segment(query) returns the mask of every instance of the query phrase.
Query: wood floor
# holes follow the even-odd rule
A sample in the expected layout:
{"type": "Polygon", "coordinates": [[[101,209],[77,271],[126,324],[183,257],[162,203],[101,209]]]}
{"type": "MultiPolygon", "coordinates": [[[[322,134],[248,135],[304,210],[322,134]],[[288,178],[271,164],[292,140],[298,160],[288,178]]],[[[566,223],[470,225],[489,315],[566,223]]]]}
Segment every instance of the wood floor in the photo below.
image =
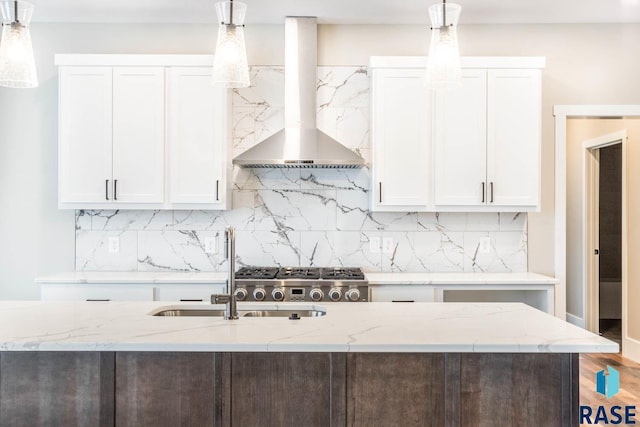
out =
{"type": "MultiPolygon", "coordinates": [[[[580,354],[580,404],[594,407],[602,405],[608,408],[615,405],[634,405],[640,409],[640,364],[634,362],[621,356],[621,353],[616,354],[580,354]],[[618,394],[609,399],[595,391],[595,378],[596,372],[606,368],[607,364],[620,372],[620,390],[618,394]]],[[[616,331],[615,324],[612,328],[603,331],[603,336],[609,339],[619,342],[620,331],[616,331]]]]}

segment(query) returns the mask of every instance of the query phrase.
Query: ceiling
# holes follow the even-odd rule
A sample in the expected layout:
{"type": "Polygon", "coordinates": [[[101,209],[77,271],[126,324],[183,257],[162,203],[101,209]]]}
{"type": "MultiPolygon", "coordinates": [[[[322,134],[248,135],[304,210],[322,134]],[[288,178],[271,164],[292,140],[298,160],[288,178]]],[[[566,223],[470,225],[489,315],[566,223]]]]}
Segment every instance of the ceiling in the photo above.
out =
{"type": "MultiPolygon", "coordinates": [[[[640,0],[453,0],[462,6],[460,24],[504,23],[625,23],[640,22],[640,0]]],[[[36,7],[32,21],[39,22],[132,23],[210,23],[215,21],[214,0],[30,0],[36,7]]],[[[244,0],[248,7],[246,24],[282,24],[284,16],[317,16],[319,23],[330,24],[428,24],[427,8],[438,0],[244,0]]]]}

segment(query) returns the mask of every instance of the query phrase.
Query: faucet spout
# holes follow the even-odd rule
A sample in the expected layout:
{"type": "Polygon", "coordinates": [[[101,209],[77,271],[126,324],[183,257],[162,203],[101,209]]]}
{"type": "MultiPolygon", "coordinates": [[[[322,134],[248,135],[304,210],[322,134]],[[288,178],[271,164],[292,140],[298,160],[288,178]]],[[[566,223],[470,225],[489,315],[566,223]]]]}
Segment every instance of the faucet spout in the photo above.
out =
{"type": "Polygon", "coordinates": [[[225,254],[228,266],[227,293],[225,294],[215,294],[211,295],[211,304],[226,304],[225,319],[229,320],[238,319],[235,277],[235,229],[232,227],[228,227],[225,231],[225,254]]]}

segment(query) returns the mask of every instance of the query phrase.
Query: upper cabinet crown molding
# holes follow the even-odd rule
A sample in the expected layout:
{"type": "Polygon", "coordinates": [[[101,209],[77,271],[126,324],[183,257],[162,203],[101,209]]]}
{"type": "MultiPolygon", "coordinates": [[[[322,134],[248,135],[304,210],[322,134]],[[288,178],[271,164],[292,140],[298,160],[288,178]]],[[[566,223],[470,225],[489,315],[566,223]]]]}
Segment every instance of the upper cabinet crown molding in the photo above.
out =
{"type": "MultiPolygon", "coordinates": [[[[493,69],[543,69],[546,65],[546,57],[535,57],[523,56],[521,57],[461,57],[461,67],[466,69],[470,68],[493,69]]],[[[427,68],[427,56],[372,56],[370,59],[370,68],[427,68]]]]}
{"type": "Polygon", "coordinates": [[[231,163],[230,159],[231,121],[230,90],[211,86],[211,55],[56,55],[56,63],[60,65],[59,82],[59,208],[78,209],[207,209],[222,210],[231,208],[231,163]]]}

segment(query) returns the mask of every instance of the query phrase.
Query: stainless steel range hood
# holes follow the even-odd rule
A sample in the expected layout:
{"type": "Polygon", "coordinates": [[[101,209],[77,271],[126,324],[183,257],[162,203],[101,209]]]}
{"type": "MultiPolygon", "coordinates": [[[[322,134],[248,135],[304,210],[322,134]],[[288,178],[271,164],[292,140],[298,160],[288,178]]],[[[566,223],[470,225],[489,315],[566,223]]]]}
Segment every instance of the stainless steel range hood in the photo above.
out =
{"type": "Polygon", "coordinates": [[[356,153],[316,128],[316,80],[317,58],[317,25],[315,17],[286,17],[285,22],[285,128],[234,158],[233,164],[245,167],[293,168],[358,168],[364,166],[364,159],[356,153]]]}

